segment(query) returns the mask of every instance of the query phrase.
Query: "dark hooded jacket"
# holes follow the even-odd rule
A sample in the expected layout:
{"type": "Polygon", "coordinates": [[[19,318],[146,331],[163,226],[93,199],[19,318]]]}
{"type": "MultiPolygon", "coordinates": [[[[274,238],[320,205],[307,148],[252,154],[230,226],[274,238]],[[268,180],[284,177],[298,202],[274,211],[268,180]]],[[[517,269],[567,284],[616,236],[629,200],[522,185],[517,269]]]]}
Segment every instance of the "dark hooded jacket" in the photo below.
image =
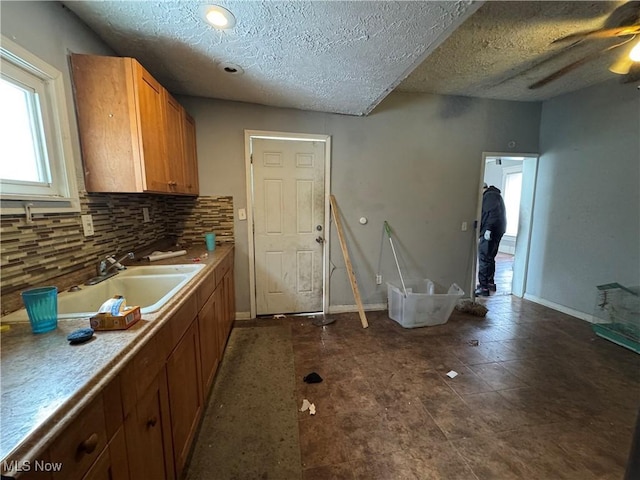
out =
{"type": "Polygon", "coordinates": [[[486,230],[490,230],[495,236],[502,236],[506,229],[506,209],[501,195],[501,191],[492,185],[485,190],[483,194],[482,205],[481,226],[479,236],[483,236],[486,230]]]}

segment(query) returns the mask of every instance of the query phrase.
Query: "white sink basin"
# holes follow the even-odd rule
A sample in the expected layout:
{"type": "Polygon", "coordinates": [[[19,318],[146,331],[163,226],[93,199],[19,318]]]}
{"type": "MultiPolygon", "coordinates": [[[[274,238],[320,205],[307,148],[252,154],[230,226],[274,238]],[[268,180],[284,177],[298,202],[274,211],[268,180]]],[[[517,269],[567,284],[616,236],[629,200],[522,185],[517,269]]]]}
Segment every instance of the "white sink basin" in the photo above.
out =
{"type": "Polygon", "coordinates": [[[96,285],[81,287],[82,291],[74,292],[66,292],[58,296],[58,318],[71,318],[81,316],[90,316],[96,313],[102,304],[108,299],[119,294],[125,297],[127,306],[140,306],[142,314],[156,311],[163,305],[189,280],[190,276],[183,275],[129,276],[116,276],[96,285]]]}
{"type": "Polygon", "coordinates": [[[203,264],[181,264],[177,265],[151,265],[127,267],[127,269],[119,272],[117,277],[130,276],[177,274],[194,274],[201,270],[204,266],[203,264]]]}
{"type": "MultiPolygon", "coordinates": [[[[116,295],[122,295],[126,300],[126,306],[140,306],[142,314],[154,312],[158,310],[172,298],[183,286],[201,270],[205,265],[198,265],[164,265],[131,267],[106,280],[92,286],[81,286],[81,290],[73,292],[62,292],[58,294],[58,319],[85,317],[93,316],[106,300],[116,295]]],[[[29,321],[25,308],[2,318],[2,321],[29,321]]]]}

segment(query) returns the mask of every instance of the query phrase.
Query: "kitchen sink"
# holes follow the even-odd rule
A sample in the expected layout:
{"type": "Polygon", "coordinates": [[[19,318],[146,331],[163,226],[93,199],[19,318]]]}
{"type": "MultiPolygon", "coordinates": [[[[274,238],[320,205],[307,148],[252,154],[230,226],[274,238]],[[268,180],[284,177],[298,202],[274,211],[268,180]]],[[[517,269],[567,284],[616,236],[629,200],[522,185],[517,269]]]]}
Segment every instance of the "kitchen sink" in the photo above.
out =
{"type": "MultiPolygon", "coordinates": [[[[202,269],[204,265],[165,265],[129,267],[116,275],[95,285],[83,286],[78,291],[58,292],[58,319],[85,317],[93,316],[106,300],[117,295],[125,297],[127,306],[140,306],[142,314],[155,312],[165,304],[202,269]]],[[[3,322],[14,321],[29,321],[25,308],[1,318],[3,322]]]]}
{"type": "Polygon", "coordinates": [[[177,274],[194,274],[201,270],[205,266],[202,264],[180,264],[176,265],[151,265],[127,267],[127,269],[119,272],[117,277],[130,276],[143,276],[154,275],[177,274]]]}

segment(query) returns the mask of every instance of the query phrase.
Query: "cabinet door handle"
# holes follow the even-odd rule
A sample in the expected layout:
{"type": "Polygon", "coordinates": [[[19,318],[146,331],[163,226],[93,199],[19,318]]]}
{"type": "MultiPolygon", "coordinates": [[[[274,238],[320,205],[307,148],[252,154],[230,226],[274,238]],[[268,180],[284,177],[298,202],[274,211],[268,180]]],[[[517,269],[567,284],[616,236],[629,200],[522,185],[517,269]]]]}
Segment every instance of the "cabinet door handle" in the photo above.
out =
{"type": "Polygon", "coordinates": [[[147,423],[147,427],[150,428],[154,427],[157,423],[157,418],[158,417],[154,416],[148,420],[147,423]]]}
{"type": "Polygon", "coordinates": [[[98,440],[99,438],[97,433],[92,433],[87,439],[80,443],[78,447],[78,451],[83,453],[90,454],[95,450],[98,444],[98,440]]]}

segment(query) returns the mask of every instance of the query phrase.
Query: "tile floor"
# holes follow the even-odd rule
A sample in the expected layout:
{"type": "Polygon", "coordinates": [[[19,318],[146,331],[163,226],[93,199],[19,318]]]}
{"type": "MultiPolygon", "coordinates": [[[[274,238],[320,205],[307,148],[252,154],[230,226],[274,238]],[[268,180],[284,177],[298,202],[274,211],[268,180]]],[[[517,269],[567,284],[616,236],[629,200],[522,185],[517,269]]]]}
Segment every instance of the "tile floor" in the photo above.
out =
{"type": "Polygon", "coordinates": [[[454,313],[446,325],[405,330],[381,312],[368,312],[370,328],[362,329],[357,314],[336,315],[336,322],[325,327],[315,327],[307,317],[292,317],[292,330],[297,400],[308,399],[316,405],[318,414],[298,413],[303,479],[391,479],[581,479],[622,479],[640,400],[640,356],[594,335],[588,323],[525,300],[498,294],[482,300],[491,310],[485,319],[454,313]],[[319,384],[305,384],[301,378],[314,370],[325,379],[319,384]],[[459,375],[451,380],[445,374],[454,369],[459,375]]]}

